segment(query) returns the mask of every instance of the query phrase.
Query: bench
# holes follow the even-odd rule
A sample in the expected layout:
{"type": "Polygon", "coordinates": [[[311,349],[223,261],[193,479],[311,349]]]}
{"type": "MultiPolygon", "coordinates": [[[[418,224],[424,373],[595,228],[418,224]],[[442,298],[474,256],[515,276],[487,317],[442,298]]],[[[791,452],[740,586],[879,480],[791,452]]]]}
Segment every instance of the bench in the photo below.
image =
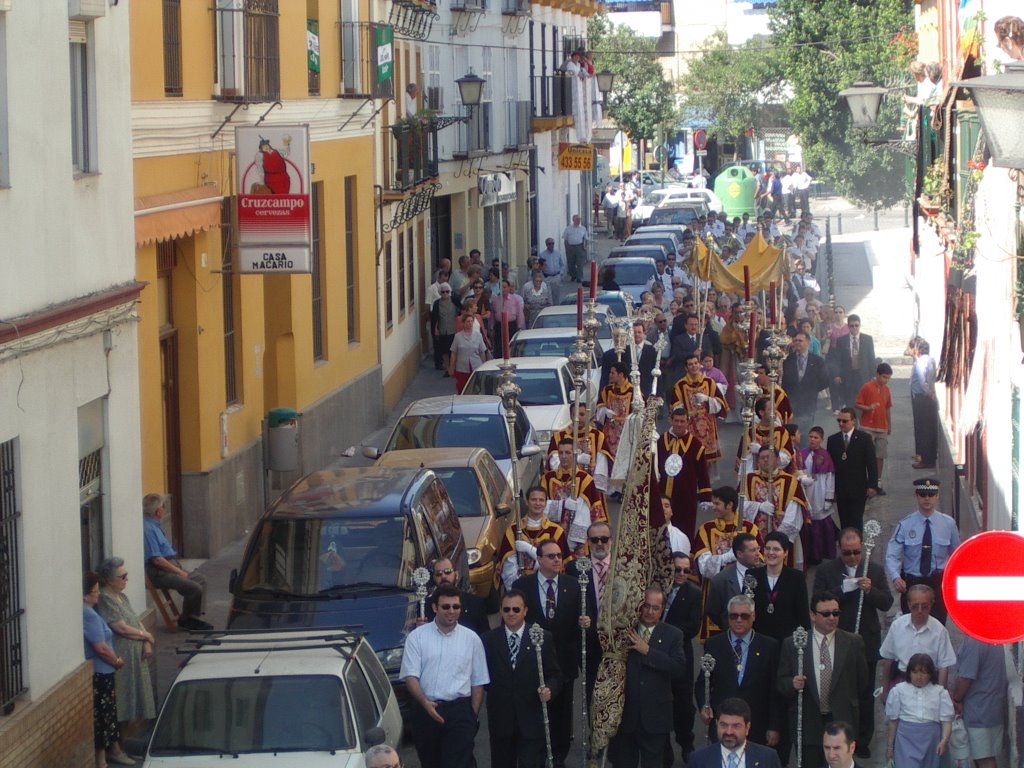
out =
{"type": "Polygon", "coordinates": [[[177,620],[181,613],[167,589],[158,588],[146,577],[146,589],[149,596],[162,618],[168,632],[175,633],[178,628],[177,620]]]}

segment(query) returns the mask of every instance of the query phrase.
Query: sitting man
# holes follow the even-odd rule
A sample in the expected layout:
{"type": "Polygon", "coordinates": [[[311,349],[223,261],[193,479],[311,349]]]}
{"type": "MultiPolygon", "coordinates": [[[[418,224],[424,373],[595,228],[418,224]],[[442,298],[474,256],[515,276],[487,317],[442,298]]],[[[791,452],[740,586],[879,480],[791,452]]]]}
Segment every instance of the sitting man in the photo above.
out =
{"type": "Polygon", "coordinates": [[[164,534],[160,521],[165,511],[165,498],[159,494],[148,494],[143,499],[145,572],[150,582],[159,589],[173,589],[181,595],[183,600],[178,626],[183,629],[204,631],[213,629],[212,625],[200,619],[206,583],[204,577],[197,572],[189,573],[183,569],[177,559],[177,553],[164,534]]]}

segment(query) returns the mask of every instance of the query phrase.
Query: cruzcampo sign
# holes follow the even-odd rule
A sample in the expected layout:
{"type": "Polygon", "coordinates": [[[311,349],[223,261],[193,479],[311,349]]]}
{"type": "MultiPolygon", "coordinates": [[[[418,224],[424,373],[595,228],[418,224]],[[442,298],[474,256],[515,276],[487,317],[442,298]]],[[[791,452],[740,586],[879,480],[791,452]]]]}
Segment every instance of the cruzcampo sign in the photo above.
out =
{"type": "Polygon", "coordinates": [[[299,125],[237,126],[235,133],[238,175],[237,184],[239,273],[310,273],[311,223],[310,200],[309,139],[307,127],[299,125]]]}
{"type": "Polygon", "coordinates": [[[393,28],[388,25],[381,25],[376,27],[377,71],[377,83],[383,83],[390,81],[393,75],[393,28]]]}

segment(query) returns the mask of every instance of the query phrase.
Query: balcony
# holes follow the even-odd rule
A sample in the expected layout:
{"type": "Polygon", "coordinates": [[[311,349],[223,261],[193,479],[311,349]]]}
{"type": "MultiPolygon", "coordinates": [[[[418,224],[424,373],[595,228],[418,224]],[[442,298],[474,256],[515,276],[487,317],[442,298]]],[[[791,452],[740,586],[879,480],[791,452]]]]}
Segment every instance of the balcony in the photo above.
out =
{"type": "Polygon", "coordinates": [[[403,121],[387,127],[385,131],[385,160],[388,171],[385,176],[387,193],[398,196],[424,182],[435,179],[438,175],[438,144],[436,128],[428,123],[422,125],[403,121]]]}
{"type": "Polygon", "coordinates": [[[381,82],[378,78],[377,53],[377,39],[378,29],[387,25],[364,22],[342,22],[340,26],[341,42],[341,81],[338,95],[343,98],[391,98],[394,94],[394,77],[381,82]]]}
{"type": "Polygon", "coordinates": [[[572,98],[573,76],[562,72],[557,72],[551,75],[533,76],[531,80],[532,110],[532,128],[534,132],[551,130],[572,124],[572,98]]]}
{"type": "Polygon", "coordinates": [[[485,101],[473,109],[468,123],[457,123],[457,142],[453,153],[453,157],[467,157],[490,153],[492,145],[492,112],[493,104],[485,101]]]}
{"type": "Polygon", "coordinates": [[[526,16],[531,15],[531,9],[530,0],[502,0],[501,11],[502,15],[515,16],[526,16]]]}
{"type": "Polygon", "coordinates": [[[509,101],[505,102],[506,115],[505,148],[510,151],[531,145],[532,116],[531,101],[509,101]]]}

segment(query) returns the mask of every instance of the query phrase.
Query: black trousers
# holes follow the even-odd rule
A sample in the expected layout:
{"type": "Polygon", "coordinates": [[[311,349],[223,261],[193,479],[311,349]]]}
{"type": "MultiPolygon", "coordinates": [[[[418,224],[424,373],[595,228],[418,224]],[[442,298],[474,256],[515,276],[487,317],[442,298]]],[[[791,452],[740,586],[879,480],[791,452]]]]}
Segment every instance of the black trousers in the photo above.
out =
{"type": "Polygon", "coordinates": [[[491,761],[491,768],[544,768],[546,760],[546,746],[543,738],[525,738],[516,732],[506,737],[490,737],[491,761]]]}
{"type": "Polygon", "coordinates": [[[414,703],[410,716],[414,741],[421,768],[472,768],[474,743],[478,727],[478,719],[472,708],[471,699],[466,697],[437,703],[437,711],[445,722],[439,723],[429,716],[423,708],[414,703]]]}
{"type": "Polygon", "coordinates": [[[937,459],[938,437],[938,421],[937,402],[932,398],[925,395],[912,395],[912,410],[916,453],[921,457],[922,464],[935,464],[937,459]]]}
{"type": "Polygon", "coordinates": [[[433,355],[435,368],[442,369],[444,365],[444,356],[449,353],[454,339],[454,334],[440,334],[433,337],[433,355]]]}
{"type": "Polygon", "coordinates": [[[840,498],[836,497],[836,502],[841,528],[854,527],[861,531],[863,525],[863,521],[866,502],[866,498],[840,498]]]}
{"type": "Polygon", "coordinates": [[[900,600],[903,613],[909,613],[907,595],[911,587],[922,584],[931,587],[935,594],[934,601],[930,614],[944,625],[948,614],[944,604],[941,585],[943,571],[933,571],[928,577],[905,574],[901,574],[907,586],[907,591],[902,594],[900,600]]]}
{"type": "MultiPolygon", "coordinates": [[[[672,684],[673,698],[673,726],[676,742],[679,746],[683,755],[687,755],[694,750],[694,722],[696,711],[693,685],[693,658],[687,660],[686,673],[683,680],[672,684]]],[[[672,749],[668,745],[665,765],[671,765],[672,749]]]]}
{"type": "Polygon", "coordinates": [[[556,766],[564,763],[570,749],[573,734],[574,704],[574,693],[575,679],[563,681],[563,687],[557,696],[552,698],[548,705],[549,720],[554,761],[556,766]]]}
{"type": "Polygon", "coordinates": [[[663,768],[664,752],[669,745],[669,733],[650,733],[644,730],[642,724],[637,730],[629,732],[620,732],[612,739],[609,752],[614,756],[612,761],[615,768],[663,768]]]}

